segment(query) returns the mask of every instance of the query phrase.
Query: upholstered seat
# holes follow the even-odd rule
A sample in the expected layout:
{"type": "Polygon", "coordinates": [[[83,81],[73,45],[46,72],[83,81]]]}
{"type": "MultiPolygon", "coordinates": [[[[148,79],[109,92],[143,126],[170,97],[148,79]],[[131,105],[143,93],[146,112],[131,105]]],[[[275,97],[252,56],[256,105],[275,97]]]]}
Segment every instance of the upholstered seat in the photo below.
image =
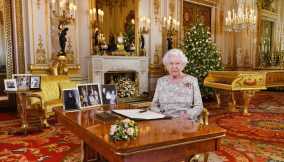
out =
{"type": "Polygon", "coordinates": [[[47,124],[46,119],[53,115],[54,115],[54,113],[52,109],[55,107],[62,106],[63,104],[61,97],[61,91],[64,89],[75,88],[76,86],[76,82],[71,81],[68,76],[64,75],[55,76],[51,75],[46,75],[48,76],[42,76],[41,79],[41,88],[40,92],[34,92],[33,96],[38,96],[36,97],[31,97],[31,106],[34,107],[39,106],[41,105],[44,112],[45,122],[45,124],[47,124]]]}

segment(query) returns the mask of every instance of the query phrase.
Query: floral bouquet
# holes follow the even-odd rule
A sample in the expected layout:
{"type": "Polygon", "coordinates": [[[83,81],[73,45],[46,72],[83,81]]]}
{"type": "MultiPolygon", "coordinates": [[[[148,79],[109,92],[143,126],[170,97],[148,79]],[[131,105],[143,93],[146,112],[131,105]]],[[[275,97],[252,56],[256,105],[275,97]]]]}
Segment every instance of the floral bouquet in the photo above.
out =
{"type": "Polygon", "coordinates": [[[135,82],[136,81],[129,80],[131,79],[124,77],[120,77],[122,78],[119,78],[115,84],[117,88],[117,93],[120,98],[126,97],[130,97],[134,96],[138,93],[137,90],[137,86],[135,82]]]}
{"type": "Polygon", "coordinates": [[[111,125],[110,132],[110,134],[109,132],[111,138],[116,141],[123,140],[127,140],[131,138],[137,137],[138,133],[138,127],[136,122],[129,119],[125,119],[115,124],[111,125]]]}

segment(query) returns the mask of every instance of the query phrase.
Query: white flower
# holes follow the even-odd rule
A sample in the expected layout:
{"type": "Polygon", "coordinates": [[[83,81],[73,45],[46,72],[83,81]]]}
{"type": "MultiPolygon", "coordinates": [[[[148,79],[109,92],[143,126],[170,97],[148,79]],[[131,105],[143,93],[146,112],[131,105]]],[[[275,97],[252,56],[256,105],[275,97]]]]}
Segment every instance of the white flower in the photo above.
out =
{"type": "Polygon", "coordinates": [[[127,118],[125,119],[121,122],[126,123],[127,123],[127,124],[131,122],[131,120],[127,118]]]}
{"type": "Polygon", "coordinates": [[[129,123],[124,123],[124,128],[128,128],[129,127],[129,123]]]}
{"type": "Polygon", "coordinates": [[[117,125],[113,124],[115,125],[111,125],[110,132],[109,134],[111,135],[115,135],[114,134],[116,131],[117,125]]]}
{"type": "Polygon", "coordinates": [[[129,136],[133,136],[134,134],[134,128],[130,127],[131,128],[127,128],[126,132],[129,136]]]}

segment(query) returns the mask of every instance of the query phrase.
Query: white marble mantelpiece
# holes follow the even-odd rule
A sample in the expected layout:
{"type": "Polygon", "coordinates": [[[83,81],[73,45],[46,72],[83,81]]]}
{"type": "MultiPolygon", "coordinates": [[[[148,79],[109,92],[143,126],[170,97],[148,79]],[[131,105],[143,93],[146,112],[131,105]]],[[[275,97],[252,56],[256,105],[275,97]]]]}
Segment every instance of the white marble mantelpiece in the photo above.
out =
{"type": "Polygon", "coordinates": [[[89,81],[91,82],[103,84],[104,82],[104,74],[108,72],[118,71],[121,72],[133,71],[137,72],[139,81],[139,93],[141,94],[144,92],[148,92],[148,63],[149,65],[148,57],[126,56],[91,56],[87,58],[89,63],[88,66],[89,81]]]}

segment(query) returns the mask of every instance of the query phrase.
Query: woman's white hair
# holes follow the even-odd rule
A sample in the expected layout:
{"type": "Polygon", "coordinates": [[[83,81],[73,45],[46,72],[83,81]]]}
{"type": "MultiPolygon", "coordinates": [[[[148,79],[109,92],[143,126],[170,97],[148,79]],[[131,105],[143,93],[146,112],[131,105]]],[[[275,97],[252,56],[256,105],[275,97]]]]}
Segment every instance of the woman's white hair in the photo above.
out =
{"type": "Polygon", "coordinates": [[[170,62],[170,60],[174,57],[176,57],[180,59],[182,64],[183,64],[184,67],[188,62],[188,61],[187,57],[184,54],[182,50],[178,49],[172,49],[168,51],[167,51],[163,58],[163,63],[166,67],[170,62]]]}

